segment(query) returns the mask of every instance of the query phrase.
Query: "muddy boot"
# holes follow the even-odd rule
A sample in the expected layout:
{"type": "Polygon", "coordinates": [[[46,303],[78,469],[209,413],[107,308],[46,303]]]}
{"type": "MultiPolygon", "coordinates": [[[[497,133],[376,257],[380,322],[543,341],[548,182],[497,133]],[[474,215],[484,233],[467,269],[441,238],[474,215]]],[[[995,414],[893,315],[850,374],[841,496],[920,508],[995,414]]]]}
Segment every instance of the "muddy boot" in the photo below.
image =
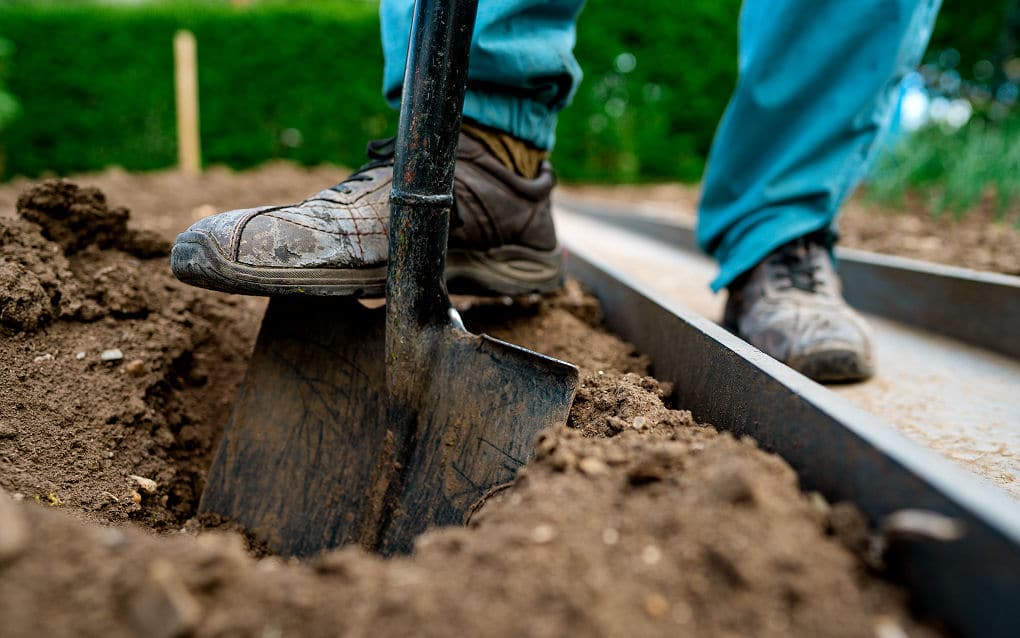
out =
{"type": "MultiPolygon", "coordinates": [[[[383,296],[385,289],[394,139],[369,143],[369,162],[340,184],[320,192],[298,204],[228,211],[199,221],[177,237],[171,256],[172,271],[179,280],[197,286],[225,292],[256,295],[310,295],[383,296]]],[[[552,292],[562,286],[563,277],[562,255],[552,221],[550,195],[555,181],[549,163],[534,151],[533,178],[508,167],[505,145],[495,146],[506,134],[471,136],[462,132],[459,138],[446,274],[451,292],[509,295],[552,292]]]]}
{"type": "Polygon", "coordinates": [[[731,287],[725,311],[725,325],[742,338],[766,353],[818,382],[846,382],[863,380],[873,375],[874,369],[870,328],[863,318],[848,306],[842,297],[841,286],[822,236],[807,236],[782,246],[731,287]]]}

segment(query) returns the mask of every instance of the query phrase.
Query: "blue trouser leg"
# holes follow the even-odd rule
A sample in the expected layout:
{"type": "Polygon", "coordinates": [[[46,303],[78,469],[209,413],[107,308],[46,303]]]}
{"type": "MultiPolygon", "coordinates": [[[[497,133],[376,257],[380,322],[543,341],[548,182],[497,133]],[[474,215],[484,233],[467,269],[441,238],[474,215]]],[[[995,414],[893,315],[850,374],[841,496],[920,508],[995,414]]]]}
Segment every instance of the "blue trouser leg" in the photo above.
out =
{"type": "Polygon", "coordinates": [[[803,235],[831,227],[841,203],[861,179],[869,163],[878,133],[890,120],[901,78],[916,66],[927,45],[941,0],[744,0],[740,21],[739,80],[716,134],[704,180],[697,230],[699,244],[720,262],[720,273],[711,286],[717,291],[754,266],[777,247],[803,235]]]}
{"type": "MultiPolygon", "coordinates": [[[[584,0],[480,0],[469,62],[468,88],[463,111],[465,117],[485,125],[506,131],[543,149],[551,149],[554,144],[556,116],[570,101],[581,78],[581,70],[573,55],[576,33],[576,19],[584,0]]],[[[413,4],[413,0],[382,0],[380,8],[384,57],[384,94],[391,105],[398,106],[404,71],[413,4]]]]}

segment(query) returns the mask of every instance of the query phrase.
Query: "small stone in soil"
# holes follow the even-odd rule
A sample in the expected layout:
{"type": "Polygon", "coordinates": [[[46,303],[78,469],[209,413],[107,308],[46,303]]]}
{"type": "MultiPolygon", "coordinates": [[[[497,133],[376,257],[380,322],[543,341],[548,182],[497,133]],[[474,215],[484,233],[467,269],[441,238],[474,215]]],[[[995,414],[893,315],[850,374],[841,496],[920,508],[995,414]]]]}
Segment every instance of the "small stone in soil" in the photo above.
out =
{"type": "Polygon", "coordinates": [[[530,536],[532,541],[537,544],[544,544],[550,542],[556,538],[556,530],[550,525],[542,524],[535,527],[531,532],[530,536]]]}
{"type": "Polygon", "coordinates": [[[140,376],[144,374],[145,370],[144,366],[144,362],[140,359],[135,359],[125,364],[125,369],[127,373],[133,376],[140,376]]]}
{"type": "Polygon", "coordinates": [[[662,554],[660,549],[653,545],[647,545],[642,551],[641,557],[643,562],[648,565],[654,565],[660,561],[662,554]]]}
{"type": "Polygon", "coordinates": [[[592,477],[606,475],[610,469],[605,462],[600,459],[593,457],[585,457],[578,462],[578,469],[584,474],[592,477]]]}
{"type": "Polygon", "coordinates": [[[661,618],[669,611],[669,603],[661,594],[653,593],[645,597],[645,610],[648,615],[653,618],[661,618]]]}
{"type": "Polygon", "coordinates": [[[133,480],[144,491],[148,493],[156,493],[158,486],[155,480],[137,475],[129,475],[129,478],[133,480]]]}
{"type": "Polygon", "coordinates": [[[105,362],[110,362],[122,360],[124,356],[121,350],[115,348],[113,349],[108,349],[101,352],[100,359],[105,362]]]}
{"type": "Polygon", "coordinates": [[[75,358],[78,360],[83,360],[86,356],[86,352],[84,351],[80,351],[76,353],[75,358]]]}

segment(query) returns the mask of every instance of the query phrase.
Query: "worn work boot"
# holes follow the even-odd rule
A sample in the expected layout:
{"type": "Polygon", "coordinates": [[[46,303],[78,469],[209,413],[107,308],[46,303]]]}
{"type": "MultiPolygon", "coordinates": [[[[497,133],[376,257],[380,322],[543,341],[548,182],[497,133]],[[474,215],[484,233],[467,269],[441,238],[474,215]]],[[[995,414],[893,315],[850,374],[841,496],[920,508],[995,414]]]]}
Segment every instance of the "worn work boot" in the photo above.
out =
{"type": "MultiPolygon", "coordinates": [[[[228,211],[199,221],[177,237],[171,256],[171,268],[178,279],[196,286],[226,292],[256,295],[303,295],[382,296],[385,292],[394,139],[369,143],[370,162],[335,187],[326,189],[298,204],[228,211]]],[[[550,196],[555,180],[549,162],[540,160],[534,166],[536,177],[529,179],[508,168],[484,144],[461,132],[458,147],[446,273],[451,292],[509,295],[552,292],[562,286],[563,277],[562,255],[553,226],[550,196]]]]}
{"type": "Polygon", "coordinates": [[[808,236],[784,245],[771,254],[737,283],[731,286],[724,319],[726,326],[757,348],[818,382],[846,382],[863,380],[873,375],[874,369],[870,328],[863,318],[848,306],[842,297],[841,286],[822,236],[808,236]]]}

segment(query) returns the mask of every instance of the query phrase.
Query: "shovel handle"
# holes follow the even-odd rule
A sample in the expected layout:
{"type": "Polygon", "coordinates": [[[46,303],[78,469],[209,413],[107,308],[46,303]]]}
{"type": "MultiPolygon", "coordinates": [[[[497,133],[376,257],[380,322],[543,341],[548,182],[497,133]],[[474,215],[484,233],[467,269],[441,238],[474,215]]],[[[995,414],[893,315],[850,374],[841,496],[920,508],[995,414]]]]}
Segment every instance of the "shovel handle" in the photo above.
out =
{"type": "Polygon", "coordinates": [[[454,167],[468,68],[468,59],[478,0],[416,0],[403,85],[391,196],[391,215],[387,288],[387,340],[400,329],[412,329],[447,320],[449,302],[446,291],[444,275],[450,212],[452,208],[454,167]]]}

